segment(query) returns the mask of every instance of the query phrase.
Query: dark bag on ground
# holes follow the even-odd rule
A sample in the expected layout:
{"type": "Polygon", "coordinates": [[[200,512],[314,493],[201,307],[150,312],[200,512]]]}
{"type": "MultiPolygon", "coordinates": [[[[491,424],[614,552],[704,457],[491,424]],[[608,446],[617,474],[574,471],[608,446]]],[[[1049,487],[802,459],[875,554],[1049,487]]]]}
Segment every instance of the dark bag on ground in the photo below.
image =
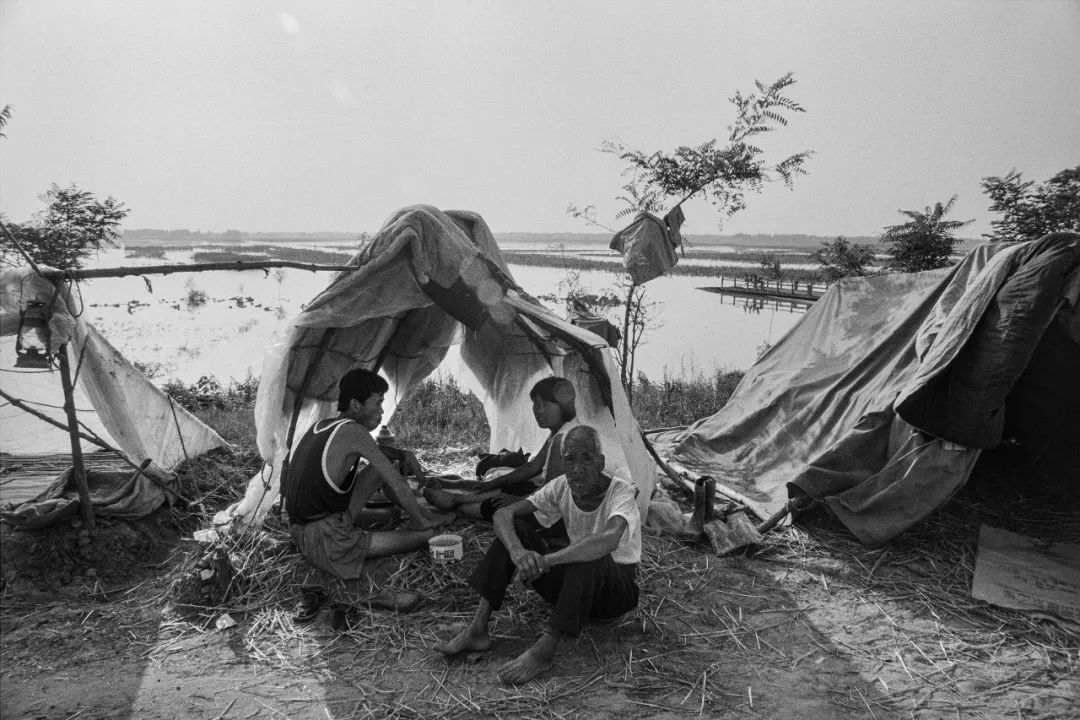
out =
{"type": "Polygon", "coordinates": [[[481,453],[479,461],[476,466],[475,472],[478,477],[483,477],[491,468],[500,467],[516,468],[525,464],[532,453],[525,453],[520,449],[513,452],[505,448],[496,453],[481,453]]]}

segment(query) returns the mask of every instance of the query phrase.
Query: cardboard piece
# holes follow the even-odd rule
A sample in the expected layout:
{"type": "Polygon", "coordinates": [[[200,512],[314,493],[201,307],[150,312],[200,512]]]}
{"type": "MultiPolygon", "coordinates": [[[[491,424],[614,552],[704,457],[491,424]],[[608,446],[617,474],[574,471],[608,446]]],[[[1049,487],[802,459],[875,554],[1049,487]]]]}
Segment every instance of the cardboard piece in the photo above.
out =
{"type": "Polygon", "coordinates": [[[1039,540],[989,526],[983,525],[980,531],[972,590],[972,597],[1003,607],[1022,610],[1032,610],[1076,623],[1080,623],[1080,544],[1039,540]]]}
{"type": "Polygon", "coordinates": [[[704,524],[704,531],[717,555],[722,556],[744,547],[761,543],[762,537],[753,523],[743,511],[732,514],[726,521],[718,519],[713,520],[704,524]]]}

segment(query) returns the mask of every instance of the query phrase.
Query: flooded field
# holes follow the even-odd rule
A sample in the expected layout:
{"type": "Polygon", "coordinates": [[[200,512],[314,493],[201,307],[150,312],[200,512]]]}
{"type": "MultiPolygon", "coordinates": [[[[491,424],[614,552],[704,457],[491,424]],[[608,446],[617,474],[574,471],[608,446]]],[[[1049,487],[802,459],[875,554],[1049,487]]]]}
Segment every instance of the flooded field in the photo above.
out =
{"type": "MultiPolygon", "coordinates": [[[[263,356],[273,343],[282,340],[287,323],[329,282],[329,274],[290,269],[264,271],[229,271],[149,277],[152,293],[141,278],[122,278],[92,281],[83,285],[84,314],[131,360],[140,364],[159,383],[175,378],[190,383],[207,374],[223,381],[261,374],[263,356]],[[187,300],[192,294],[206,297],[202,305],[191,305],[187,300]]],[[[647,300],[656,303],[656,322],[638,352],[637,368],[652,379],[725,369],[744,369],[753,363],[762,344],[775,342],[800,318],[800,313],[758,304],[732,304],[731,298],[698,289],[719,284],[713,279],[671,276],[649,282],[647,300]]],[[[510,265],[517,282],[535,297],[555,293],[566,272],[554,268],[510,265]]],[[[125,258],[123,250],[104,252],[94,261],[94,267],[191,262],[192,251],[168,251],[163,258],[125,258]]],[[[602,271],[581,271],[581,285],[594,292],[610,289],[616,275],[602,271]]],[[[444,365],[443,373],[457,374],[457,364],[451,356],[444,365]]]]}

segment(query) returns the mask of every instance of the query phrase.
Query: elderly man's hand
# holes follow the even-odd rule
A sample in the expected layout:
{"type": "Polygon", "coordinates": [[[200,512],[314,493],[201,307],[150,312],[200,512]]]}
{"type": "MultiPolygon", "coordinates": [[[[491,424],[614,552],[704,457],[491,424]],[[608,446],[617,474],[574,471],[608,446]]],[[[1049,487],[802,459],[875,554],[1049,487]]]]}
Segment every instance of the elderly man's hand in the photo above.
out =
{"type": "Polygon", "coordinates": [[[534,551],[528,550],[524,550],[512,559],[526,581],[533,581],[545,572],[545,563],[542,555],[534,551]]]}

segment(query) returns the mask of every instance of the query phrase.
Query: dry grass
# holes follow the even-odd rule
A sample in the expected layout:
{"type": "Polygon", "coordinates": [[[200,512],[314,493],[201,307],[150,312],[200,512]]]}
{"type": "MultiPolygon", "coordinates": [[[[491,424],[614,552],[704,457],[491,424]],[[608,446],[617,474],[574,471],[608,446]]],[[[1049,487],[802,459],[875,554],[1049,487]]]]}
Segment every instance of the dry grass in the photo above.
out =
{"type": "Polygon", "coordinates": [[[297,587],[308,579],[309,568],[289,546],[286,534],[274,526],[224,541],[219,550],[201,557],[229,557],[234,570],[225,593],[212,603],[172,610],[162,638],[167,641],[206,631],[223,612],[240,619],[243,648],[251,660],[280,670],[319,673],[340,717],[458,718],[479,716],[561,718],[603,698],[631,713],[695,717],[739,716],[772,708],[785,699],[770,694],[758,681],[738,686],[732,679],[741,673],[785,677],[827,660],[813,672],[854,661],[847,673],[877,678],[873,685],[830,691],[833,704],[871,715],[904,709],[917,717],[937,717],[948,706],[978,717],[995,693],[1026,693],[1035,698],[1080,672],[1080,644],[1074,632],[1041,618],[972,601],[969,593],[979,512],[961,499],[885,549],[869,550],[827,520],[770,534],[765,545],[748,555],[718,559],[703,545],[691,546],[647,530],[638,580],[643,592],[638,608],[612,627],[592,627],[565,648],[556,673],[524,688],[505,688],[492,681],[497,665],[523,649],[544,624],[548,609],[536,595],[516,587],[491,626],[494,637],[508,650],[498,659],[473,658],[449,665],[430,649],[469,620],[477,602],[467,574],[494,536],[489,527],[459,522],[450,529],[465,537],[465,562],[437,565],[422,551],[377,562],[361,583],[333,583],[330,594],[360,606],[358,626],[339,636],[322,620],[301,627],[290,620],[297,587]],[[816,604],[843,604],[845,596],[878,613],[869,625],[888,637],[888,653],[869,639],[828,635],[814,614],[816,604]],[[376,588],[422,591],[427,600],[417,611],[404,615],[364,609],[362,599],[376,588]],[[1013,662],[1028,657],[1031,667],[988,690],[985,670],[999,660],[1013,662]],[[769,570],[788,568],[797,575],[771,583],[769,570]]]}
{"type": "MultiPolygon", "coordinates": [[[[291,622],[291,609],[310,571],[274,522],[254,533],[226,539],[217,548],[192,553],[174,569],[174,598],[184,572],[220,567],[223,558],[231,570],[200,584],[211,593],[171,606],[161,639],[166,643],[207,631],[223,612],[238,618],[244,651],[254,662],[286,671],[316,671],[325,681],[334,717],[566,717],[602,698],[613,714],[712,717],[778,714],[792,698],[767,691],[759,679],[797,683],[806,672],[857,679],[848,686],[824,691],[832,705],[861,716],[956,717],[1055,717],[1080,672],[1080,637],[1074,629],[1032,614],[994,607],[970,598],[978,529],[982,523],[1073,541],[1080,539],[1080,517],[1072,505],[1016,496],[1020,477],[1004,464],[976,479],[978,486],[882,549],[867,549],[828,516],[807,516],[800,525],[770,534],[762,547],[736,558],[716,558],[706,549],[647,532],[639,578],[643,594],[638,608],[613,627],[590,628],[564,651],[555,675],[521,688],[503,688],[492,682],[496,664],[521,651],[544,624],[548,608],[532,593],[514,592],[491,626],[506,651],[502,657],[447,664],[430,649],[467,621],[476,605],[467,574],[492,538],[490,528],[458,522],[452,529],[466,537],[466,562],[440,566],[420,552],[378,562],[365,582],[332,586],[335,596],[359,604],[375,587],[423,592],[427,602],[408,616],[361,609],[359,625],[345,635],[331,632],[323,621],[299,627],[291,622]]],[[[434,445],[420,454],[437,471],[467,472],[472,461],[467,433],[445,455],[434,445]]],[[[205,467],[200,485],[208,504],[228,501],[227,480],[227,457],[205,467]]]]}
{"type": "MultiPolygon", "coordinates": [[[[668,660],[670,642],[688,646],[702,635],[688,630],[678,592],[707,583],[708,563],[668,538],[648,534],[640,576],[643,592],[640,607],[613,626],[590,628],[576,641],[574,653],[584,660],[580,670],[512,689],[492,683],[493,666],[475,657],[448,665],[430,649],[470,620],[477,598],[468,585],[468,573],[494,537],[490,528],[460,524],[452,529],[466,537],[464,562],[440,565],[421,552],[378,561],[366,581],[332,584],[330,594],[360,607],[358,625],[341,635],[327,629],[325,620],[308,625],[293,624],[290,613],[297,587],[307,578],[308,568],[298,555],[280,553],[286,537],[280,530],[269,529],[223,540],[218,548],[206,551],[197,566],[213,566],[213,557],[231,557],[236,570],[219,604],[173,606],[158,643],[166,647],[187,636],[207,631],[222,613],[246,618],[242,625],[243,646],[251,660],[282,671],[317,671],[329,686],[335,680],[347,687],[349,699],[339,701],[348,709],[335,717],[406,717],[445,718],[498,716],[560,718],[588,701],[588,692],[600,688],[631,691],[631,703],[645,708],[660,702],[687,700],[685,707],[695,715],[702,709],[727,707],[732,695],[706,682],[701,673],[668,660]],[[375,588],[423,590],[426,601],[417,611],[405,615],[364,609],[363,598],[375,588]],[[625,655],[601,651],[600,645],[619,644],[619,637],[649,638],[625,655]],[[358,669],[354,678],[345,668],[358,669]]],[[[536,595],[517,586],[493,621],[492,632],[498,641],[523,649],[545,622],[548,609],[536,595]]],[[[735,639],[753,636],[754,630],[722,617],[724,629],[708,636],[735,639]]],[[[174,572],[189,573],[190,566],[174,572]]]]}

